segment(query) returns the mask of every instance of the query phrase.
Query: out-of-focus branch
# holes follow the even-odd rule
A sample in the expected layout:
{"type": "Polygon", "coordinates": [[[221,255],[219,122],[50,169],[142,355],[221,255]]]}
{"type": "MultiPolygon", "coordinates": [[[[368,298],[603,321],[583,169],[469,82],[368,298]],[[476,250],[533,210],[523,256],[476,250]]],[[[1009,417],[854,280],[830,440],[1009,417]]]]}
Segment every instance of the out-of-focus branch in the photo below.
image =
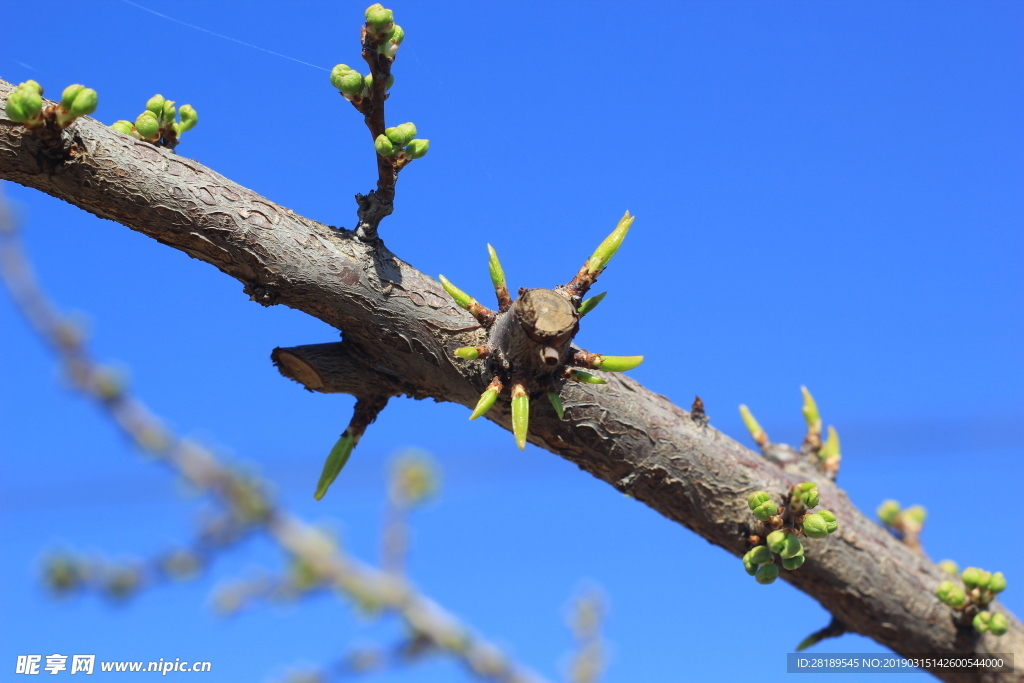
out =
{"type": "Polygon", "coordinates": [[[75,388],[95,401],[131,442],[183,476],[193,486],[218,498],[229,510],[239,524],[261,527],[297,562],[302,562],[314,579],[329,585],[364,606],[399,616],[413,633],[428,640],[439,650],[462,661],[473,675],[503,683],[539,683],[540,678],[473,633],[471,629],[400,577],[373,568],[346,555],[327,534],[281,509],[255,481],[222,464],[211,452],[170,432],[105,369],[90,356],[80,332],[56,311],[37,284],[20,245],[10,211],[0,197],[0,274],[14,301],[35,332],[56,351],[75,388]]]}

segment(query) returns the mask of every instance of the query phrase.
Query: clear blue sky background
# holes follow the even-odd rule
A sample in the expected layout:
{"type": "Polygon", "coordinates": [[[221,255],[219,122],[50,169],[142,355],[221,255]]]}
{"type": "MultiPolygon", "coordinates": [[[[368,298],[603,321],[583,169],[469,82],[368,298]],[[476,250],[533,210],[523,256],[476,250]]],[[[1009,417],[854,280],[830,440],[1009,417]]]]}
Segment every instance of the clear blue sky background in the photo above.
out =
{"type": "MultiPolygon", "coordinates": [[[[594,352],[648,355],[634,377],[685,407],[700,393],[715,426],[749,444],[736,405],[748,403],[776,441],[800,441],[799,385],[807,383],[844,440],[841,484],[866,512],[888,497],[929,507],[924,543],[930,555],[1007,573],[1006,606],[1024,614],[1017,502],[1024,473],[1024,267],[1024,51],[1024,5],[1012,2],[657,3],[399,3],[393,7],[408,36],[398,56],[389,122],[414,121],[433,149],[401,174],[396,211],[381,227],[389,248],[427,274],[443,273],[482,300],[488,295],[485,242],[497,247],[513,288],[563,283],[627,208],[638,216],[633,232],[600,284],[611,293],[577,339],[594,352]]],[[[309,519],[332,519],[355,555],[376,558],[387,458],[415,445],[433,453],[446,473],[443,497],[417,517],[412,573],[423,590],[553,679],[572,641],[562,621],[565,602],[584,578],[601,584],[610,598],[611,681],[732,680],[785,672],[785,653],[829,618],[817,604],[785,583],[757,586],[736,559],[545,451],[516,449],[511,435],[453,405],[393,400],[323,503],[311,498],[324,456],[349,417],[350,397],[311,395],[278,375],[267,359],[272,347],[334,340],[338,332],[298,312],[249,303],[237,281],[129,230],[31,190],[7,184],[4,191],[21,207],[27,243],[41,278],[61,306],[88,316],[98,356],[130,367],[133,387],[174,427],[254,465],[274,482],[283,503],[309,519]]],[[[218,561],[209,575],[190,585],[152,590],[120,609],[93,596],[57,604],[41,589],[37,576],[40,554],[56,545],[146,557],[190,536],[199,503],[181,499],[176,478],[133,453],[91,406],[62,390],[53,361],[0,296],[0,415],[0,680],[10,679],[16,654],[94,653],[101,659],[207,659],[217,681],[268,681],[296,662],[330,663],[365,631],[346,606],[330,598],[218,620],[205,602],[213,586],[254,566],[279,567],[282,559],[266,542],[250,543],[218,561]]],[[[100,91],[99,120],[133,119],[154,92],[196,107],[202,120],[178,151],[312,219],[352,227],[355,194],[372,188],[375,162],[361,117],[330,88],[326,72],[186,27],[119,1],[5,5],[0,77],[39,80],[51,95],[77,81],[100,91]]],[[[328,69],[339,61],[356,65],[363,3],[174,2],[151,6],[172,17],[328,69]]],[[[451,681],[453,665],[434,664],[384,680],[451,681]]],[[[872,641],[850,635],[818,647],[818,651],[879,651],[872,641]]]]}

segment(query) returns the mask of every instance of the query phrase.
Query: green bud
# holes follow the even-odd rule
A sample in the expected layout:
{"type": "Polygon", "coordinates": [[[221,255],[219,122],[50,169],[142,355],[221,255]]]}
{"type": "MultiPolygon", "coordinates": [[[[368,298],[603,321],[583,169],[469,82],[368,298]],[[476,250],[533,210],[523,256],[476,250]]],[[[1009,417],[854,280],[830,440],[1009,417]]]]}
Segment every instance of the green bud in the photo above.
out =
{"type": "Polygon", "coordinates": [[[179,112],[180,117],[179,132],[183,133],[195,127],[198,122],[198,115],[195,109],[190,104],[185,104],[180,107],[179,112]]]}
{"type": "Polygon", "coordinates": [[[993,613],[989,622],[989,631],[994,636],[999,636],[1003,635],[1008,631],[1009,627],[1008,621],[1005,615],[1001,613],[993,613]]]}
{"type": "Polygon", "coordinates": [[[324,465],[314,496],[315,500],[321,500],[329,488],[349,459],[353,449],[358,442],[358,438],[353,436],[346,430],[333,447],[324,465]]]}
{"type": "Polygon", "coordinates": [[[380,134],[375,140],[374,144],[376,152],[381,156],[387,158],[395,155],[396,151],[391,141],[384,134],[380,134]]]}
{"type": "Polygon", "coordinates": [[[172,121],[175,119],[176,113],[175,101],[167,100],[164,104],[162,115],[163,121],[172,121]]]}
{"type": "Polygon", "coordinates": [[[147,109],[137,119],[135,123],[136,130],[142,139],[153,141],[159,137],[160,124],[156,114],[147,109]]]}
{"type": "Polygon", "coordinates": [[[607,291],[585,300],[584,300],[578,310],[580,317],[584,316],[593,310],[603,299],[607,295],[607,291]]]}
{"type": "Polygon", "coordinates": [[[513,432],[519,449],[524,451],[528,429],[529,415],[529,397],[524,388],[521,384],[515,384],[512,389],[512,414],[513,432]]]}
{"type": "Polygon", "coordinates": [[[458,357],[468,360],[475,360],[479,358],[479,351],[477,347],[461,347],[454,350],[453,354],[458,357]]]}
{"type": "Polygon", "coordinates": [[[559,394],[555,392],[548,392],[547,396],[555,411],[559,418],[560,419],[564,419],[564,409],[559,394]]]}
{"type": "Polygon", "coordinates": [[[19,89],[25,89],[35,93],[41,96],[44,92],[42,87],[39,83],[31,79],[21,83],[16,87],[19,89]]]}
{"type": "Polygon", "coordinates": [[[152,97],[147,101],[146,110],[149,111],[158,116],[163,115],[164,107],[166,100],[162,95],[158,94],[152,97]]]}
{"type": "Polygon", "coordinates": [[[818,408],[813,397],[805,386],[801,386],[801,391],[803,395],[804,401],[802,412],[808,427],[809,432],[820,434],[821,428],[821,420],[818,408]]]}
{"type": "MultiPolygon", "coordinates": [[[[367,74],[364,78],[365,89],[363,94],[368,95],[372,93],[373,85],[373,79],[372,74],[367,74]]],[[[395,79],[394,75],[390,75],[385,90],[389,90],[393,87],[395,79]]]]}
{"type": "Polygon", "coordinates": [[[748,496],[748,505],[749,509],[753,510],[764,503],[771,501],[771,497],[767,492],[761,491],[755,491],[748,496]]]}
{"type": "Polygon", "coordinates": [[[767,435],[749,410],[746,405],[740,404],[739,409],[742,420],[756,443],[760,446],[764,445],[768,440],[767,435]]]}
{"type": "Polygon", "coordinates": [[[797,485],[798,490],[802,492],[807,492],[812,490],[816,488],[817,486],[816,482],[804,482],[797,485]]]}
{"type": "Polygon", "coordinates": [[[404,41],[404,31],[399,25],[395,24],[388,33],[387,37],[387,41],[399,45],[404,41]]]}
{"type": "Polygon", "coordinates": [[[774,552],[780,553],[785,547],[786,538],[790,534],[786,531],[780,529],[769,533],[766,539],[768,547],[774,552]]]}
{"type": "Polygon", "coordinates": [[[773,583],[777,579],[780,570],[776,564],[763,564],[757,571],[755,575],[755,579],[759,584],[766,585],[773,583]]]}
{"type": "Polygon", "coordinates": [[[828,426],[828,436],[818,454],[820,460],[824,461],[840,455],[840,442],[837,432],[833,426],[828,426]]]}
{"type": "Polygon", "coordinates": [[[792,558],[798,555],[802,555],[804,551],[803,547],[799,539],[793,535],[788,535],[783,543],[783,548],[779,554],[784,559],[792,558]]]}
{"type": "Polygon", "coordinates": [[[498,395],[498,391],[495,389],[486,389],[481,395],[469,419],[474,420],[485,414],[494,404],[498,395]]]}
{"type": "Polygon", "coordinates": [[[384,41],[379,48],[379,52],[389,58],[394,58],[404,38],[404,32],[400,26],[395,24],[384,41]]]}
{"type": "Polygon", "coordinates": [[[416,127],[411,121],[398,126],[387,128],[385,134],[389,140],[393,143],[396,148],[404,147],[415,138],[417,132],[416,127]]]}
{"type": "Polygon", "coordinates": [[[456,304],[465,309],[469,309],[475,300],[467,294],[453,285],[445,276],[439,274],[439,280],[442,286],[448,294],[452,297],[456,304]]]}
{"type": "Polygon", "coordinates": [[[9,119],[17,123],[27,123],[36,119],[40,114],[42,106],[42,99],[40,94],[33,89],[20,86],[8,95],[5,105],[6,114],[9,119]]]}
{"type": "Polygon", "coordinates": [[[578,370],[570,370],[568,373],[568,379],[575,381],[592,384],[607,384],[607,381],[590,373],[578,370]]]}
{"type": "Polygon", "coordinates": [[[918,525],[923,525],[927,517],[927,511],[922,505],[914,505],[903,511],[905,516],[918,525]]]}
{"type": "Polygon", "coordinates": [[[992,575],[977,567],[967,567],[962,573],[961,577],[965,585],[969,587],[986,587],[992,575]]]}
{"type": "Polygon", "coordinates": [[[952,607],[960,607],[965,603],[966,597],[962,589],[952,582],[947,580],[940,583],[936,591],[936,596],[944,603],[952,607]]]}
{"type": "Polygon", "coordinates": [[[821,510],[816,513],[821,516],[826,521],[827,530],[829,534],[834,533],[838,527],[837,517],[831,511],[825,510],[821,510]]]}
{"type": "Polygon", "coordinates": [[[983,633],[990,629],[992,614],[987,611],[980,611],[974,618],[972,622],[974,629],[979,633],[983,633]]]}
{"type": "Polygon", "coordinates": [[[751,553],[749,552],[744,555],[742,559],[745,570],[747,574],[752,576],[756,574],[757,569],[757,565],[751,561],[751,553]]]}
{"type": "Polygon", "coordinates": [[[487,243],[489,258],[488,264],[490,277],[495,290],[499,290],[507,287],[505,275],[497,254],[493,247],[487,243]]]}
{"type": "Polygon", "coordinates": [[[782,562],[783,567],[788,570],[795,570],[802,566],[806,559],[804,555],[800,554],[789,558],[783,559],[782,562]]]}
{"type": "Polygon", "coordinates": [[[817,506],[819,502],[819,493],[816,487],[802,492],[800,496],[808,508],[812,508],[817,506]]]}
{"type": "Polygon", "coordinates": [[[95,90],[88,88],[83,88],[76,95],[68,111],[74,117],[86,116],[94,113],[98,105],[98,95],[95,90]]]}
{"type": "Polygon", "coordinates": [[[885,524],[890,526],[894,525],[901,508],[898,502],[894,500],[885,500],[879,507],[876,512],[880,520],[885,524]]]}
{"type": "Polygon", "coordinates": [[[412,159],[417,159],[425,156],[429,149],[430,141],[426,139],[412,139],[405,148],[406,156],[412,159]]]}
{"type": "Polygon", "coordinates": [[[805,516],[802,523],[803,529],[806,535],[811,538],[818,539],[828,536],[828,525],[824,518],[819,513],[813,513],[805,516]]]}
{"type": "Polygon", "coordinates": [[[988,590],[995,594],[1002,592],[1007,587],[1007,582],[1002,572],[997,572],[992,574],[987,585],[988,590]]]}
{"type": "Polygon", "coordinates": [[[758,545],[751,549],[748,554],[747,554],[753,564],[758,565],[773,562],[773,557],[772,552],[766,545],[758,545]]]}
{"type": "Polygon", "coordinates": [[[72,105],[76,97],[81,91],[85,89],[85,86],[80,84],[74,84],[65,88],[62,94],[60,105],[66,110],[70,111],[72,105]]]}
{"type": "Polygon", "coordinates": [[[118,132],[128,135],[132,134],[134,130],[134,125],[132,122],[125,120],[120,120],[109,126],[118,132]]]}
{"type": "Polygon", "coordinates": [[[394,20],[393,11],[385,8],[380,3],[376,3],[367,8],[365,13],[366,21],[375,34],[379,34],[383,33],[389,29],[394,20]]]}
{"type": "Polygon", "coordinates": [[[605,268],[622,244],[635,218],[627,210],[615,229],[598,247],[585,265],[588,273],[598,273],[605,268]]]}
{"type": "Polygon", "coordinates": [[[939,569],[948,574],[955,575],[959,574],[959,568],[956,562],[951,560],[946,559],[939,562],[938,565],[939,569]]]}
{"type": "Polygon", "coordinates": [[[609,372],[621,372],[630,370],[639,366],[644,361],[644,356],[601,356],[596,366],[597,369],[609,372]]]}
{"type": "Polygon", "coordinates": [[[756,518],[761,521],[766,522],[773,516],[778,514],[778,509],[774,502],[769,500],[755,508],[752,512],[755,517],[756,518]]]}
{"type": "Polygon", "coordinates": [[[365,84],[363,75],[344,64],[339,64],[333,68],[330,75],[330,79],[333,86],[345,95],[352,96],[357,95],[361,93],[365,84]]]}

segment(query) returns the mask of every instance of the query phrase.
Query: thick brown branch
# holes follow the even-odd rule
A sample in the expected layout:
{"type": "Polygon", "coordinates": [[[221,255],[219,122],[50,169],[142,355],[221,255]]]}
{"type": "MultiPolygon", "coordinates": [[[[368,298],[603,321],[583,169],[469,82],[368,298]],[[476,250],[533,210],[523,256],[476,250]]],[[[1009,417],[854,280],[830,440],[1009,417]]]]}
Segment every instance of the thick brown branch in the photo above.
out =
{"type": "MultiPolygon", "coordinates": [[[[81,119],[69,130],[70,150],[66,164],[53,164],[41,152],[40,143],[0,115],[0,176],[42,191],[108,219],[114,220],[211,264],[245,284],[245,292],[264,305],[279,303],[304,311],[345,332],[345,354],[358,360],[358,367],[418,398],[431,397],[472,407],[489,379],[478,374],[477,364],[453,362],[452,349],[483,344],[487,337],[476,320],[452,304],[438,283],[397,259],[382,246],[363,245],[350,231],[336,230],[302,217],[196,163],[113,132],[92,119],[81,119]]],[[[901,653],[1024,652],[1024,627],[1011,615],[1009,632],[1000,638],[958,632],[950,610],[932,594],[946,575],[861,514],[840,490],[804,464],[794,464],[785,471],[628,378],[613,373],[604,387],[570,383],[562,391],[565,421],[546,410],[536,410],[530,421],[530,441],[563,457],[739,557],[746,552],[750,516],[745,496],[758,488],[779,496],[801,480],[818,480],[822,504],[838,516],[841,528],[829,538],[808,544],[806,564],[782,575],[813,597],[854,632],[864,634],[901,653]]],[[[279,350],[300,358],[320,380],[319,391],[348,390],[353,375],[333,376],[320,345],[314,354],[302,347],[279,350]]],[[[511,431],[509,404],[503,396],[487,416],[511,431]]],[[[959,673],[936,670],[945,681],[979,680],[959,673]]],[[[0,98],[13,86],[0,81],[0,98]]],[[[1016,680],[1005,675],[991,680],[1016,680]]]]}

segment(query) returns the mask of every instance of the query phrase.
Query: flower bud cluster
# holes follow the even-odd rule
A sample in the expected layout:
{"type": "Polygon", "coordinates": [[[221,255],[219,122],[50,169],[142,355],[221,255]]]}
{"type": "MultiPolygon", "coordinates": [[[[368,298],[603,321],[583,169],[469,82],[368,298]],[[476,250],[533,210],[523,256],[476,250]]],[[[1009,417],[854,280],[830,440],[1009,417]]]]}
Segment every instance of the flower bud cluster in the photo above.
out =
{"type": "Polygon", "coordinates": [[[148,100],[145,110],[134,121],[120,120],[111,125],[114,130],[158,146],[164,146],[172,149],[178,144],[183,133],[194,128],[198,121],[197,111],[189,104],[176,108],[175,101],[168,100],[158,93],[148,100]]]}
{"type": "Polygon", "coordinates": [[[985,607],[994,599],[997,594],[1005,590],[1007,583],[1005,576],[1000,572],[992,573],[976,567],[968,567],[959,574],[963,587],[950,580],[942,581],[936,589],[936,595],[940,601],[969,617],[971,611],[979,610],[972,619],[973,628],[979,633],[989,632],[996,636],[1003,635],[1008,629],[1008,623],[1005,615],[980,609],[985,607]]]}
{"type": "Polygon", "coordinates": [[[380,42],[378,49],[379,53],[391,59],[395,57],[399,47],[404,39],[404,32],[400,26],[394,23],[393,10],[384,8],[381,4],[377,3],[366,9],[366,30],[367,36],[371,41],[380,42]]]}
{"type": "Polygon", "coordinates": [[[417,131],[416,127],[411,121],[398,126],[387,128],[384,133],[377,137],[374,144],[376,150],[379,155],[388,158],[392,158],[401,167],[411,160],[423,157],[429,149],[429,140],[415,138],[417,131]]]}
{"type": "Polygon", "coordinates": [[[782,506],[776,505],[765,491],[755,491],[747,497],[748,506],[755,518],[774,529],[767,535],[764,545],[756,545],[743,558],[744,569],[760,583],[770,584],[779,576],[779,564],[786,570],[796,570],[805,563],[804,546],[799,537],[801,535],[811,538],[824,538],[838,529],[837,517],[827,509],[812,513],[808,511],[819,504],[818,486],[813,482],[805,482],[791,488],[788,502],[784,501],[782,506]]]}
{"type": "Polygon", "coordinates": [[[57,104],[44,107],[42,99],[43,88],[37,81],[30,80],[20,84],[8,96],[5,103],[7,117],[17,123],[21,123],[31,130],[40,131],[49,125],[58,132],[68,127],[79,117],[91,114],[97,109],[98,97],[96,91],[79,84],[70,85],[63,91],[61,101],[57,104]]]}

